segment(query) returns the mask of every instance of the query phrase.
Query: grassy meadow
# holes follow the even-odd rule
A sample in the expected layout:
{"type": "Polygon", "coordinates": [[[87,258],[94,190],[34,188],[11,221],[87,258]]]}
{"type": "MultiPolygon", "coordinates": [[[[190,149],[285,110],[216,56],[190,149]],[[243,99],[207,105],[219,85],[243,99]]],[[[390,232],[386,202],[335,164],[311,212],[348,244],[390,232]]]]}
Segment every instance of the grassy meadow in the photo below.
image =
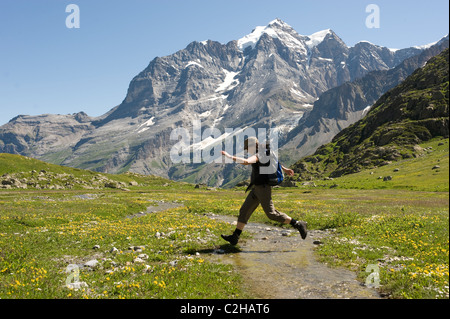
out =
{"type": "MultiPolygon", "coordinates": [[[[0,298],[85,298],[89,299],[114,298],[252,298],[251,292],[241,290],[241,276],[231,265],[218,264],[208,257],[218,247],[231,253],[235,252],[220,238],[220,234],[232,232],[233,226],[210,219],[208,213],[236,216],[245,197],[244,188],[227,190],[197,189],[191,184],[173,182],[158,178],[126,174],[108,177],[128,184],[131,180],[139,183],[124,190],[107,188],[99,189],[86,189],[82,187],[58,190],[0,189],[0,298]],[[163,211],[132,217],[140,212],[145,212],[148,206],[156,206],[173,202],[184,205],[163,211]],[[67,287],[67,283],[85,282],[79,289],[67,287]],[[94,266],[83,266],[87,261],[98,260],[94,266]],[[79,273],[73,270],[69,265],[77,265],[79,273]]],[[[333,180],[315,181],[316,187],[275,188],[273,198],[277,208],[295,218],[307,221],[310,229],[327,230],[328,234],[316,248],[318,258],[329,265],[346,267],[354,271],[363,283],[367,277],[366,268],[369,264],[378,264],[380,271],[380,292],[391,298],[449,298],[449,242],[448,139],[432,141],[421,147],[429,149],[421,158],[394,163],[386,166],[333,180]],[[377,177],[391,175],[393,180],[383,182],[377,177]],[[440,169],[431,169],[438,164],[440,169]]],[[[1,158],[0,174],[22,172],[26,176],[33,169],[40,171],[42,163],[29,160],[11,162],[8,156],[1,158]],[[33,161],[28,167],[26,161],[33,161]]],[[[48,172],[74,174],[76,178],[88,180],[98,173],[47,165],[48,172]]],[[[271,223],[259,207],[250,221],[271,223]]],[[[250,238],[244,231],[243,239],[250,238]]]]}

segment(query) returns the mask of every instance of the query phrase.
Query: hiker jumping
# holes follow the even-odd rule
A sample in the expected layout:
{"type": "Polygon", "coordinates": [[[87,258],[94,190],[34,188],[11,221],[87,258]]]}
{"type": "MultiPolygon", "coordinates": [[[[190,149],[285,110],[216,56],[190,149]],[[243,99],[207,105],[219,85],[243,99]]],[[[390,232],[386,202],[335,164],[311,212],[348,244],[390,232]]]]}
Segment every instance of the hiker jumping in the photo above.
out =
{"type": "MultiPolygon", "coordinates": [[[[260,154],[258,151],[259,143],[257,137],[250,137],[244,141],[244,149],[250,156],[246,159],[230,155],[226,151],[222,151],[222,155],[229,158],[238,163],[245,165],[252,165],[252,169],[251,180],[249,188],[251,190],[242,206],[240,210],[236,228],[232,235],[221,235],[221,237],[232,245],[236,245],[242,232],[246,225],[252,214],[260,204],[269,219],[285,224],[289,224],[299,231],[303,240],[307,235],[307,223],[303,221],[298,221],[275,209],[272,199],[272,190],[267,178],[267,174],[261,174],[260,166],[268,166],[262,163],[260,154]]],[[[294,171],[281,165],[282,170],[289,176],[294,176],[294,171]]],[[[266,147],[266,156],[270,151],[266,147]]]]}

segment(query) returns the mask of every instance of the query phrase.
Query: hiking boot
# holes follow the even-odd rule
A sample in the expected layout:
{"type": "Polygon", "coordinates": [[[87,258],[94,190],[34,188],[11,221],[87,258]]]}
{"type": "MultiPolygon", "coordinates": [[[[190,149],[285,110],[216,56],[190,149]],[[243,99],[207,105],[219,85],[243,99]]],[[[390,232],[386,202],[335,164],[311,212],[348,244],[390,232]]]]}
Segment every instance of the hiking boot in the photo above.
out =
{"type": "Polygon", "coordinates": [[[239,237],[239,236],[234,233],[231,235],[221,235],[222,238],[227,241],[232,245],[236,245],[238,243],[239,237]]]}
{"type": "Polygon", "coordinates": [[[307,236],[307,223],[303,221],[298,221],[292,226],[299,231],[302,238],[303,239],[305,239],[307,236]]]}

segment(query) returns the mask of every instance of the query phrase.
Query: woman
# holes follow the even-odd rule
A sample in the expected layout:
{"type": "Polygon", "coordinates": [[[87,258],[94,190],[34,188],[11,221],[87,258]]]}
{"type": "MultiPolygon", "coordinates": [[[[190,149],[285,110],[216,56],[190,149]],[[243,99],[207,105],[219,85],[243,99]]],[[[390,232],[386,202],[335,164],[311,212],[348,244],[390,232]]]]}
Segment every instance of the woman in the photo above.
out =
{"type": "MultiPolygon", "coordinates": [[[[271,196],[271,186],[268,185],[266,176],[264,174],[260,174],[260,167],[264,165],[260,161],[258,150],[259,144],[257,138],[251,137],[244,141],[244,150],[253,155],[246,159],[234,156],[233,156],[222,150],[222,155],[229,158],[238,163],[245,165],[252,165],[251,185],[253,186],[250,192],[240,210],[236,229],[232,235],[222,235],[222,238],[229,242],[230,244],[235,245],[237,244],[240,236],[252,214],[260,204],[268,217],[272,220],[291,225],[300,232],[302,239],[305,239],[307,235],[307,223],[303,221],[298,221],[275,209],[271,196]]],[[[288,175],[293,177],[294,173],[293,170],[286,168],[282,166],[283,171],[288,175]]]]}

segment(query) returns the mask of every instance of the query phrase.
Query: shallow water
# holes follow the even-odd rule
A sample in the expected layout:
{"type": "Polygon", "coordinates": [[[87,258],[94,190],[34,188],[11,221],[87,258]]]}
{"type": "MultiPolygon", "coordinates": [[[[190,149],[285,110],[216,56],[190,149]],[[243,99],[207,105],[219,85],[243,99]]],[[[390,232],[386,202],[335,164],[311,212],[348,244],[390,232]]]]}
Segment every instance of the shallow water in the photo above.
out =
{"type": "MultiPolygon", "coordinates": [[[[269,227],[262,224],[249,223],[244,230],[252,233],[253,239],[243,240],[238,244],[242,252],[219,254],[215,255],[219,262],[233,264],[242,275],[244,279],[243,285],[255,298],[272,299],[339,299],[347,298],[354,299],[372,299],[381,298],[375,289],[366,287],[356,279],[356,274],[346,269],[340,268],[332,268],[316,260],[313,241],[318,239],[319,232],[310,231],[306,239],[302,240],[297,230],[288,231],[278,227],[269,227]]],[[[232,223],[234,219],[227,216],[211,216],[213,218],[232,223]]]]}

